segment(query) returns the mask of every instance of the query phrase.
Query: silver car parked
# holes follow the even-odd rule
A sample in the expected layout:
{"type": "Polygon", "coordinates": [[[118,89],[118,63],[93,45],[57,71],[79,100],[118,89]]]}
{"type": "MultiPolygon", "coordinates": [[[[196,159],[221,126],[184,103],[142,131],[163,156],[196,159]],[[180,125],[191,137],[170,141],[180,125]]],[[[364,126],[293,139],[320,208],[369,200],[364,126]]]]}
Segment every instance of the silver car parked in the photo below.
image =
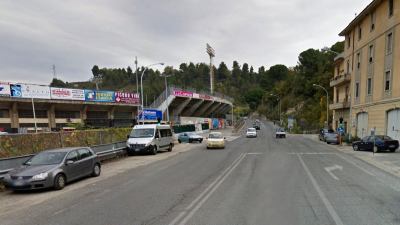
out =
{"type": "Polygon", "coordinates": [[[20,168],[15,169],[7,174],[4,178],[4,181],[7,187],[13,190],[27,190],[49,188],[53,188],[57,190],[63,189],[67,183],[87,176],[99,176],[101,172],[101,165],[95,153],[89,147],[76,147],[72,148],[63,148],[43,151],[34,156],[23,164],[20,168]]]}

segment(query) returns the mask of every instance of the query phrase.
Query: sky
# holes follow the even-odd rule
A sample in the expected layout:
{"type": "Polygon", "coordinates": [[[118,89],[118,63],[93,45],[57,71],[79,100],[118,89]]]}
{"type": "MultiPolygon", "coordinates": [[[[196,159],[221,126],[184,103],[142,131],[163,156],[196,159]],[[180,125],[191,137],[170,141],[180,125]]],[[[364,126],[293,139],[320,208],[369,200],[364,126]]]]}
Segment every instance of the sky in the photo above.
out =
{"type": "MultiPolygon", "coordinates": [[[[52,65],[56,65],[56,77],[65,81],[82,81],[90,79],[92,66],[120,68],[134,67],[134,60],[137,55],[139,67],[159,62],[178,68],[182,62],[210,62],[205,49],[207,42],[217,51],[213,62],[218,65],[223,60],[230,68],[235,59],[242,65],[245,61],[256,69],[261,66],[269,67],[276,64],[284,64],[289,67],[296,65],[299,53],[310,48],[321,49],[345,38],[337,36],[358,13],[369,4],[371,0],[224,0],[217,1],[211,0],[95,0],[65,0],[61,1],[47,0],[0,0],[0,81],[12,81],[30,83],[49,84],[53,77],[52,65]]],[[[163,70],[160,66],[153,68],[163,70]]]]}

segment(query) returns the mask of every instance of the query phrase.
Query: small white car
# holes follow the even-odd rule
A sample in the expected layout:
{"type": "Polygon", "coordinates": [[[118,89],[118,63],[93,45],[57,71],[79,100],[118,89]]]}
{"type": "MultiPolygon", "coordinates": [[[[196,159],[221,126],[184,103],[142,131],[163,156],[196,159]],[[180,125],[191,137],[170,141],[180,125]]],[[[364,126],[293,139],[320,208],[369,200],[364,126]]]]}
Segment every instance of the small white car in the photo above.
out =
{"type": "Polygon", "coordinates": [[[257,132],[255,128],[248,128],[246,133],[246,137],[248,138],[253,137],[257,137],[257,132]]]}
{"type": "Polygon", "coordinates": [[[224,149],[225,147],[225,139],[222,134],[221,132],[211,132],[208,137],[207,140],[207,149],[214,148],[220,148],[224,149]]]}
{"type": "Polygon", "coordinates": [[[276,138],[286,138],[286,133],[284,129],[283,128],[279,128],[277,129],[275,135],[276,133],[276,138]]]}

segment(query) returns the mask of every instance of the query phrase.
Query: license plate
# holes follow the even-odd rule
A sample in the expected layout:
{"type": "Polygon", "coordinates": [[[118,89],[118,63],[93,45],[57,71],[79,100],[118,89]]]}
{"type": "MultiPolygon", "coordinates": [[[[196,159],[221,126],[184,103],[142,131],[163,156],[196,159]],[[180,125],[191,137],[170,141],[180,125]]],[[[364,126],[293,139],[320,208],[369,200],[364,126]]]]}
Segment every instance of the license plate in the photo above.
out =
{"type": "Polygon", "coordinates": [[[395,145],[389,145],[389,148],[395,148],[395,145]]]}

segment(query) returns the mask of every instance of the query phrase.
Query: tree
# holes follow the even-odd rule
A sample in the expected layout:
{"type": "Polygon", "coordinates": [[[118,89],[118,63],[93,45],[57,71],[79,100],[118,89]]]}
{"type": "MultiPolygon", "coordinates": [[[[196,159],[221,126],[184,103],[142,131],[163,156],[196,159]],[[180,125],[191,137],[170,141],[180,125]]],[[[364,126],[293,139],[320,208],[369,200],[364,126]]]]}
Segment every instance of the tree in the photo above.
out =
{"type": "Polygon", "coordinates": [[[53,78],[52,82],[50,84],[51,87],[58,87],[63,88],[67,87],[67,84],[63,81],[59,79],[55,78],[53,78]]]}
{"type": "Polygon", "coordinates": [[[99,67],[96,65],[94,65],[91,71],[92,71],[93,76],[96,78],[100,77],[101,75],[99,67]]]}

